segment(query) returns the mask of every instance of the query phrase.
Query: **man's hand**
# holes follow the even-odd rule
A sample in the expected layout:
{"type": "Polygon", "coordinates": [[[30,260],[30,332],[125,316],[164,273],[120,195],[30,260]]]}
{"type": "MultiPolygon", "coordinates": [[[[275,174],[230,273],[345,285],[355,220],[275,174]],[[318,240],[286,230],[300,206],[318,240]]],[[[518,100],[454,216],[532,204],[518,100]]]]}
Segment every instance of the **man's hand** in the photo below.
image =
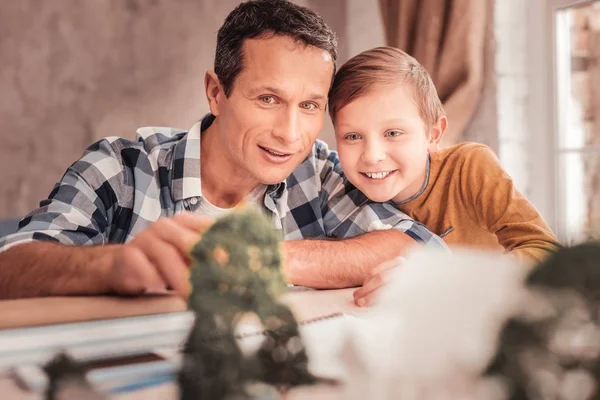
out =
{"type": "Polygon", "coordinates": [[[372,269],[370,276],[365,282],[361,288],[355,290],[353,293],[355,304],[360,307],[373,305],[376,300],[381,288],[387,284],[391,279],[397,268],[403,260],[403,257],[397,257],[378,266],[372,269]]]}
{"type": "Polygon", "coordinates": [[[169,219],[164,218],[150,225],[127,244],[88,246],[72,246],[44,241],[34,241],[16,245],[0,253],[0,299],[48,296],[81,295],[94,295],[112,293],[127,295],[136,295],[174,289],[184,298],[190,294],[189,273],[190,261],[188,254],[192,247],[201,237],[201,233],[213,223],[212,219],[200,217],[190,213],[184,213],[169,219]]]}
{"type": "Polygon", "coordinates": [[[213,223],[213,219],[200,217],[190,213],[184,213],[169,219],[163,218],[152,224],[138,235],[129,243],[119,246],[114,255],[114,259],[107,278],[110,290],[119,294],[134,295],[146,292],[159,292],[165,290],[172,289],[185,298],[190,294],[189,271],[191,261],[188,255],[192,247],[201,238],[201,233],[213,223]]]}

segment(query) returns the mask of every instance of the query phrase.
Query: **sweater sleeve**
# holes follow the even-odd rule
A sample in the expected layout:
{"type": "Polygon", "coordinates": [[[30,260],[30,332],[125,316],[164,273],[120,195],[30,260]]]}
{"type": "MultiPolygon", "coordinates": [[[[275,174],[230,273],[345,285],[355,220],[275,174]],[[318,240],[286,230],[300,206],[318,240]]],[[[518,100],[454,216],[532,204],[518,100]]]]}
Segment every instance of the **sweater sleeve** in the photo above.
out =
{"type": "Polygon", "coordinates": [[[531,264],[539,262],[552,252],[558,249],[560,245],[551,230],[538,211],[515,187],[512,179],[503,169],[498,159],[491,149],[483,145],[475,145],[466,149],[464,156],[464,163],[461,169],[461,188],[464,200],[472,211],[469,214],[476,219],[479,224],[491,233],[495,234],[501,246],[520,261],[531,264]]]}

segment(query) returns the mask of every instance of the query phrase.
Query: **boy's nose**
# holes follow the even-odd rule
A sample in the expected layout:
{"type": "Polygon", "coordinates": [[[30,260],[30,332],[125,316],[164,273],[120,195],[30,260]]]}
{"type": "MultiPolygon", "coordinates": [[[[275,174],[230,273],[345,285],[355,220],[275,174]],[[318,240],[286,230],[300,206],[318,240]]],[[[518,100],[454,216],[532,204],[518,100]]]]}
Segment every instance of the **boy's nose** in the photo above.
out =
{"type": "Polygon", "coordinates": [[[385,151],[381,147],[377,146],[368,146],[362,154],[363,161],[368,164],[377,164],[385,159],[385,151]]]}

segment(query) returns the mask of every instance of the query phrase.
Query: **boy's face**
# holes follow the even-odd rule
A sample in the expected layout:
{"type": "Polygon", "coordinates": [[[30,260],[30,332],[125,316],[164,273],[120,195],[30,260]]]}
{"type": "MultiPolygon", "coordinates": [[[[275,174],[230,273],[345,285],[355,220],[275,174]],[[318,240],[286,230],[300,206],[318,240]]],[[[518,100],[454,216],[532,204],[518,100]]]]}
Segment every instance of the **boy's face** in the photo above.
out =
{"type": "Polygon", "coordinates": [[[401,85],[376,87],[343,107],[337,112],[335,126],[337,145],[341,164],[348,179],[371,200],[383,202],[392,199],[397,202],[407,199],[418,191],[424,182],[429,147],[431,143],[430,136],[425,124],[421,117],[413,95],[413,88],[409,85],[401,85]]]}
{"type": "Polygon", "coordinates": [[[267,38],[245,40],[243,46],[243,69],[235,79],[232,91],[227,98],[221,89],[211,105],[211,111],[216,115],[219,126],[220,140],[235,174],[263,184],[274,184],[285,180],[307,156],[323,125],[328,93],[333,73],[333,62],[329,53],[316,47],[299,44],[287,36],[275,36],[267,38]]]}

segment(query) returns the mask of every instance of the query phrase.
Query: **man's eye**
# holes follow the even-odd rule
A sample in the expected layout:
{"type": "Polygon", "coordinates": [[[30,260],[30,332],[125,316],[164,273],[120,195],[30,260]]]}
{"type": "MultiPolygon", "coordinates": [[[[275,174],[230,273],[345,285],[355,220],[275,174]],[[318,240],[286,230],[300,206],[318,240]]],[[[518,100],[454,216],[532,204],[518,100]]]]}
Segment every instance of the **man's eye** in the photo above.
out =
{"type": "Polygon", "coordinates": [[[307,102],[305,103],[301,103],[301,108],[311,111],[316,109],[318,108],[316,104],[311,102],[307,102]]]}
{"type": "Polygon", "coordinates": [[[275,98],[272,96],[261,96],[260,99],[263,103],[267,104],[271,104],[275,103],[275,98]]]}
{"type": "Polygon", "coordinates": [[[394,130],[386,132],[385,136],[388,137],[398,137],[402,135],[403,133],[402,131],[394,130]]]}
{"type": "Polygon", "coordinates": [[[345,138],[347,140],[353,141],[358,140],[360,139],[360,135],[359,135],[355,133],[353,133],[346,135],[345,138]]]}

